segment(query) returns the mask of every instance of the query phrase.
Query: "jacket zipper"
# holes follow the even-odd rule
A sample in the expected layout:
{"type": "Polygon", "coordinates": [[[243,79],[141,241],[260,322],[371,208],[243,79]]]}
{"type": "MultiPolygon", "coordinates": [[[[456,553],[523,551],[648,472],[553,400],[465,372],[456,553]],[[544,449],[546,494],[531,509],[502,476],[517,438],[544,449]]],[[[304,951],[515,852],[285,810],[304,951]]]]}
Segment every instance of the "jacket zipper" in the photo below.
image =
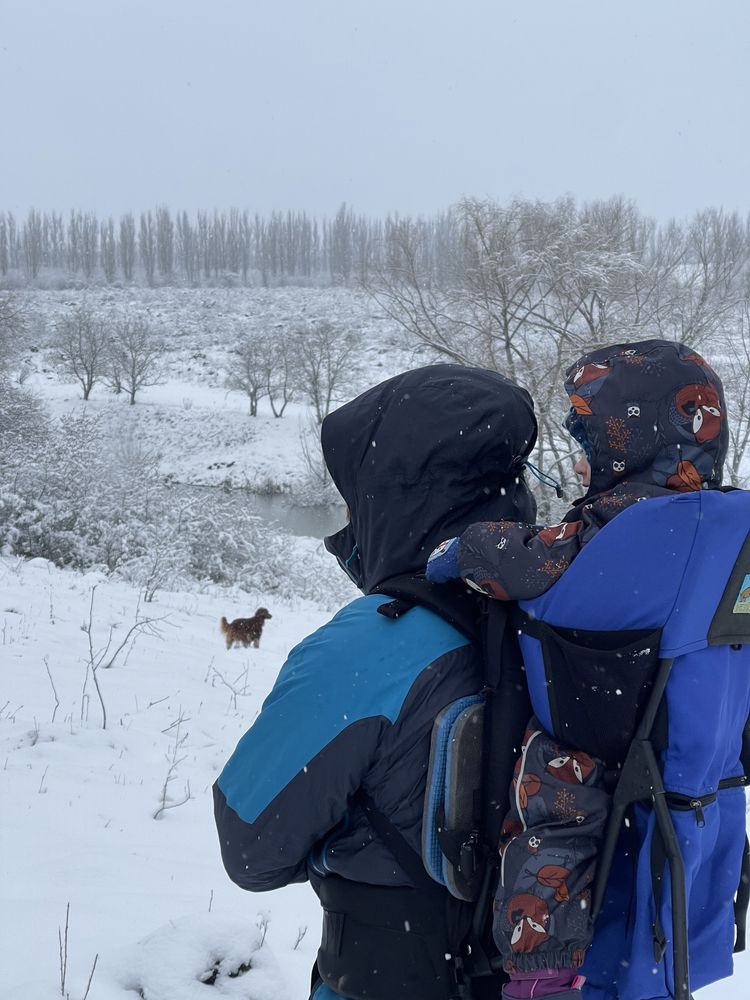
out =
{"type": "MultiPolygon", "coordinates": [[[[523,811],[520,802],[520,791],[525,770],[528,752],[534,739],[542,733],[538,730],[532,733],[523,749],[521,759],[521,764],[515,790],[515,801],[516,807],[524,832],[527,830],[527,826],[523,811]]],[[[504,869],[506,856],[511,845],[517,838],[516,836],[509,841],[503,852],[501,864],[500,879],[500,883],[504,888],[504,869]]]]}
{"type": "Polygon", "coordinates": [[[665,793],[666,801],[671,808],[678,811],[694,811],[698,827],[705,827],[704,807],[716,801],[719,791],[732,787],[744,787],[747,783],[747,777],[743,775],[735,778],[722,779],[719,783],[717,791],[699,797],[670,792],[665,793]]]}

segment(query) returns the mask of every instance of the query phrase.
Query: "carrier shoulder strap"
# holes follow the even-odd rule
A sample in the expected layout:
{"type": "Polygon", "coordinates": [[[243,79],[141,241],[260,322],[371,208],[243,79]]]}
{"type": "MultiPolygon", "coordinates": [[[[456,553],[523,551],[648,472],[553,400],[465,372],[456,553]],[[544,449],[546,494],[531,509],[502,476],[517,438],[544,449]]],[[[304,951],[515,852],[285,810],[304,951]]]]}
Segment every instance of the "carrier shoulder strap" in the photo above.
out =
{"type": "Polygon", "coordinates": [[[423,607],[437,614],[479,647],[482,642],[482,623],[488,602],[486,598],[461,583],[434,584],[422,576],[404,574],[390,578],[377,586],[372,593],[393,597],[393,601],[380,605],[377,612],[389,618],[396,619],[415,607],[423,607]]]}
{"type": "Polygon", "coordinates": [[[389,850],[402,869],[414,883],[417,888],[427,887],[434,890],[435,884],[428,874],[420,856],[407,841],[401,832],[377,807],[373,798],[361,787],[353,797],[365,814],[369,823],[389,850]]]}
{"type": "Polygon", "coordinates": [[[518,637],[517,629],[513,627],[515,606],[489,599],[484,628],[485,713],[484,744],[484,788],[491,790],[494,797],[491,802],[486,802],[483,820],[483,839],[494,853],[498,847],[501,827],[510,807],[510,791],[515,763],[521,753],[523,735],[532,713],[532,709],[518,637]]]}

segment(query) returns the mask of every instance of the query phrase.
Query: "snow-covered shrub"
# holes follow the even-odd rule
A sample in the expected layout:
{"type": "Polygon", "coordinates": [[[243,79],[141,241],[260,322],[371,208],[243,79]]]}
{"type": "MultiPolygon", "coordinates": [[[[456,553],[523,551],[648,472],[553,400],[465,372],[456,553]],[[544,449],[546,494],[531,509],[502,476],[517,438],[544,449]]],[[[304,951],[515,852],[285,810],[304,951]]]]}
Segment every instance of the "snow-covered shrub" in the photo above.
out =
{"type": "Polygon", "coordinates": [[[130,994],[149,1000],[210,1000],[211,996],[233,997],[237,1000],[281,1000],[289,995],[288,985],[276,958],[262,939],[262,932],[246,922],[205,914],[175,919],[147,936],[136,945],[122,951],[119,963],[113,962],[112,976],[130,994]]]}
{"type": "Polygon", "coordinates": [[[3,465],[22,463],[27,455],[43,442],[49,429],[47,416],[43,406],[32,393],[13,384],[7,375],[0,373],[0,450],[3,465]]]}
{"type": "Polygon", "coordinates": [[[143,528],[148,522],[158,484],[153,475],[132,468],[122,460],[117,448],[105,441],[97,418],[82,411],[60,418],[42,442],[25,452],[25,461],[18,464],[13,481],[2,490],[0,516],[4,541],[19,555],[48,558],[58,565],[80,568],[100,566],[110,571],[144,545],[143,528]]]}
{"type": "Polygon", "coordinates": [[[232,586],[248,592],[303,597],[330,608],[343,594],[348,582],[319,544],[306,548],[305,541],[279,532],[246,508],[243,492],[166,485],[158,474],[159,456],[134,433],[123,437],[110,434],[101,418],[82,409],[48,425],[39,406],[25,393],[12,386],[2,397],[2,426],[16,429],[14,433],[0,431],[0,447],[5,439],[7,459],[0,468],[0,548],[20,556],[45,558],[59,566],[115,572],[142,590],[147,601],[159,590],[210,584],[232,586]]]}

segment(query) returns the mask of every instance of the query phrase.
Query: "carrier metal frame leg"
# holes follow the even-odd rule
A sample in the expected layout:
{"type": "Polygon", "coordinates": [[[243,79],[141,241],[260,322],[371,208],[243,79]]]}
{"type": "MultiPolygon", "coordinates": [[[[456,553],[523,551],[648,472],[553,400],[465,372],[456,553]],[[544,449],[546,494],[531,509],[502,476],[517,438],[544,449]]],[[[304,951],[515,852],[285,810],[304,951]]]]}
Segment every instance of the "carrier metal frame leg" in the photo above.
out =
{"type": "MultiPolygon", "coordinates": [[[[670,874],[672,913],[672,946],[674,969],[674,1000],[691,1000],[689,976],[687,910],[684,866],[677,837],[668,806],[658,758],[652,741],[654,726],[674,661],[666,658],[660,662],[650,697],[625,760],[614,792],[612,809],[602,845],[592,903],[592,915],[595,920],[601,910],[620,832],[629,806],[637,802],[650,801],[653,806],[658,833],[661,837],[670,874]]],[[[657,897],[654,930],[656,939],[659,926],[659,901],[657,897]]],[[[663,946],[656,956],[658,961],[663,957],[663,946]]]]}

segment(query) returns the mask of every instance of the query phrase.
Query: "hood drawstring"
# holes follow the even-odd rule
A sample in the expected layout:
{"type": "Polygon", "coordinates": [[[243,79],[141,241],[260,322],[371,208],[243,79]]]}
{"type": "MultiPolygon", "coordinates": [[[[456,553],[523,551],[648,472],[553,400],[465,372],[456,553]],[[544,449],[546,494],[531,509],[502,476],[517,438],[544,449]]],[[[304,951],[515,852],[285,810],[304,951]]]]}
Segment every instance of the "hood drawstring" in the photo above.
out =
{"type": "Polygon", "coordinates": [[[547,474],[542,471],[528,460],[523,467],[528,469],[537,480],[545,486],[555,489],[557,499],[565,499],[565,495],[560,483],[547,474]]]}

